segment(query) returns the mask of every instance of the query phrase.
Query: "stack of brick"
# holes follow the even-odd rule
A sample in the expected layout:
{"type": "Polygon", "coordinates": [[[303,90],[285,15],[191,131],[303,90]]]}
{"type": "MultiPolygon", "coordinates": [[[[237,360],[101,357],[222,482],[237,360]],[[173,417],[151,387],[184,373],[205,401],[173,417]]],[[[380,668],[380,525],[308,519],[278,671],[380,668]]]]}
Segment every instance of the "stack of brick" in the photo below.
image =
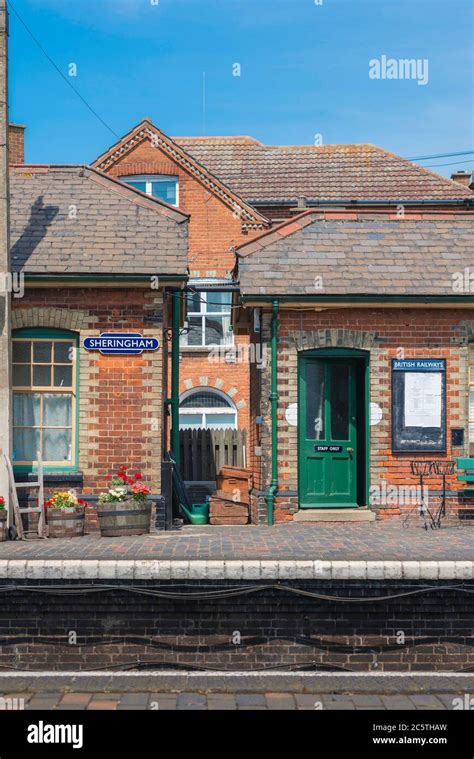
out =
{"type": "Polygon", "coordinates": [[[250,491],[252,487],[252,475],[251,470],[232,466],[226,466],[221,469],[217,478],[217,491],[210,499],[210,523],[216,525],[243,525],[248,524],[250,511],[250,491]]]}

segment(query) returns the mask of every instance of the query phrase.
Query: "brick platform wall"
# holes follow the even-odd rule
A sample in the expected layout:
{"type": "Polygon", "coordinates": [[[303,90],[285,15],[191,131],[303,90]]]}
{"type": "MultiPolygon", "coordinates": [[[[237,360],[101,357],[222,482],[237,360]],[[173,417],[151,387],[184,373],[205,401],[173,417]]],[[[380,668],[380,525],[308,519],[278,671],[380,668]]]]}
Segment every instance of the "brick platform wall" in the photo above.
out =
{"type": "MultiPolygon", "coordinates": [[[[459,582],[444,582],[440,588],[436,582],[356,581],[318,581],[281,582],[323,595],[353,598],[351,602],[312,599],[270,589],[233,598],[198,602],[152,598],[117,589],[103,594],[57,596],[21,591],[23,581],[15,583],[16,591],[4,597],[0,614],[0,664],[4,667],[35,669],[82,669],[123,665],[138,661],[184,667],[197,666],[232,669],[255,669],[267,666],[298,666],[383,672],[456,671],[474,667],[472,632],[474,621],[473,596],[455,589],[459,582]],[[429,587],[431,592],[379,601],[375,598],[429,587]]],[[[226,587],[259,584],[246,581],[229,583],[216,582],[187,582],[185,591],[222,590],[226,587]]],[[[183,592],[182,582],[135,582],[138,587],[155,588],[167,592],[183,592]]],[[[473,582],[465,582],[462,587],[474,589],[473,582]]]]}
{"type": "MultiPolygon", "coordinates": [[[[384,486],[416,486],[417,482],[410,472],[410,459],[448,459],[468,454],[468,367],[469,345],[474,338],[474,322],[471,311],[466,309],[371,309],[353,308],[322,311],[281,309],[279,317],[278,366],[278,384],[279,400],[278,417],[279,491],[298,491],[298,450],[297,427],[289,425],[285,417],[285,409],[298,400],[298,353],[303,350],[332,347],[356,348],[368,351],[370,355],[370,402],[378,404],[382,412],[382,421],[370,428],[371,486],[379,486],[382,493],[384,486]],[[447,410],[447,454],[396,454],[391,450],[391,358],[408,358],[421,357],[446,359],[447,410]],[[450,430],[453,426],[465,428],[465,444],[463,448],[451,449],[450,430]]],[[[261,399],[257,399],[257,390],[253,390],[252,409],[259,400],[260,412],[264,421],[261,430],[262,450],[262,489],[269,488],[271,473],[271,422],[269,397],[271,369],[270,350],[270,313],[266,312],[263,319],[262,338],[268,349],[269,360],[266,371],[262,373],[261,399]]],[[[289,500],[282,497],[277,506],[276,517],[278,521],[289,519],[294,505],[284,506],[289,500]]],[[[449,501],[453,508],[474,508],[474,499],[453,498],[449,501]]],[[[380,515],[400,512],[396,506],[376,503],[380,515]]],[[[459,491],[462,485],[454,475],[447,478],[447,488],[452,491],[459,491]]],[[[441,479],[434,477],[426,484],[435,492],[441,488],[441,479]]]]}

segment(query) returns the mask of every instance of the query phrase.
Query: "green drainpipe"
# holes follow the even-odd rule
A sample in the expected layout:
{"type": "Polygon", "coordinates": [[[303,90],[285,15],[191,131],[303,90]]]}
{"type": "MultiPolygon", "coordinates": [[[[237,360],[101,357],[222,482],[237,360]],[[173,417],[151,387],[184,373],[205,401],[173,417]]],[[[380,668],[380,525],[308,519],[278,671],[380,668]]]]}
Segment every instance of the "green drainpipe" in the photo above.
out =
{"type": "Polygon", "coordinates": [[[171,354],[172,358],[171,377],[171,450],[174,456],[178,470],[180,465],[179,434],[179,367],[180,353],[179,340],[180,336],[181,296],[180,291],[172,291],[172,345],[171,354]]]}
{"type": "Polygon", "coordinates": [[[271,336],[271,390],[269,398],[271,406],[271,483],[267,495],[267,522],[269,526],[273,526],[273,517],[275,496],[278,487],[277,434],[277,411],[278,405],[277,378],[277,352],[278,330],[278,315],[279,303],[275,300],[272,305],[271,336]]]}

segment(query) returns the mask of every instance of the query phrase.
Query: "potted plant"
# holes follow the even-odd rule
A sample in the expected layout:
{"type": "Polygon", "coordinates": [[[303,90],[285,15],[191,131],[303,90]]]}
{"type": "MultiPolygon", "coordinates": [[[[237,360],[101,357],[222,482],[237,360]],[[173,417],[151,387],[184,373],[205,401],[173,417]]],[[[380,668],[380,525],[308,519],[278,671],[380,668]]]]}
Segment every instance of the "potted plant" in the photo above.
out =
{"type": "Polygon", "coordinates": [[[138,535],[150,532],[150,526],[152,503],[146,499],[151,492],[149,487],[142,482],[142,476],[139,471],[132,475],[127,474],[127,467],[121,466],[117,472],[106,477],[108,484],[108,490],[99,495],[98,504],[98,518],[101,535],[105,537],[138,535]]]}
{"type": "Polygon", "coordinates": [[[50,499],[45,502],[46,512],[46,519],[48,527],[48,533],[50,538],[63,538],[80,536],[84,534],[85,509],[86,503],[78,498],[72,491],[60,491],[55,493],[50,499]]]}
{"type": "Polygon", "coordinates": [[[8,513],[6,507],[5,498],[2,496],[0,496],[0,541],[6,541],[8,537],[7,532],[7,519],[8,513]]]}

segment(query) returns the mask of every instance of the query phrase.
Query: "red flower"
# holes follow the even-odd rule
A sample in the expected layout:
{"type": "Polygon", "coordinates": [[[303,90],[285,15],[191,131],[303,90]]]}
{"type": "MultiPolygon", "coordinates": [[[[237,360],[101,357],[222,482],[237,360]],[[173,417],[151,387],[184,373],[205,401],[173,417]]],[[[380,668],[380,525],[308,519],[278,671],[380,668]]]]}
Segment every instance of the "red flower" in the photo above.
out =
{"type": "Polygon", "coordinates": [[[105,480],[108,481],[112,478],[111,477],[110,475],[106,475],[105,480]]]}
{"type": "Polygon", "coordinates": [[[122,466],[118,469],[121,471],[125,472],[127,469],[127,467],[126,466],[122,466]]]}
{"type": "Polygon", "coordinates": [[[127,478],[127,483],[131,485],[133,485],[135,481],[133,478],[127,478]]]}
{"type": "Polygon", "coordinates": [[[81,506],[87,507],[87,503],[83,500],[78,500],[78,504],[81,506]]]}
{"type": "Polygon", "coordinates": [[[135,479],[138,480],[142,479],[142,475],[141,472],[136,472],[135,475],[135,479]]]}

